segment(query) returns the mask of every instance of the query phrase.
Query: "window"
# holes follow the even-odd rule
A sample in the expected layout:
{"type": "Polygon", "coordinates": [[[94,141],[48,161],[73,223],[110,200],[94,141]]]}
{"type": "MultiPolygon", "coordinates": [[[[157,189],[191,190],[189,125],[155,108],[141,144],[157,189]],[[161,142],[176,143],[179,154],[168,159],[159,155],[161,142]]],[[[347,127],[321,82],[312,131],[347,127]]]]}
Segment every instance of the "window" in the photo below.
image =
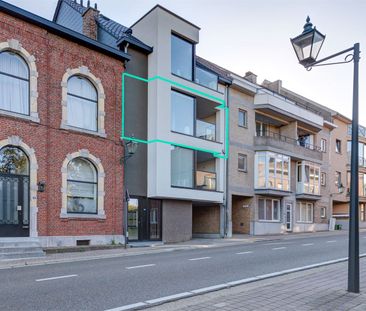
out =
{"type": "Polygon", "coordinates": [[[309,194],[320,195],[320,167],[316,164],[311,162],[303,161],[297,163],[297,193],[302,193],[309,194]]]}
{"type": "Polygon", "coordinates": [[[321,141],[320,148],[322,152],[326,152],[327,148],[327,143],[326,139],[321,139],[321,141]]]}
{"type": "Polygon", "coordinates": [[[341,140],[337,139],[336,140],[335,149],[336,153],[341,153],[341,140]]]}
{"type": "Polygon", "coordinates": [[[194,135],[194,124],[195,106],[195,102],[194,98],[180,93],[173,91],[171,93],[171,128],[173,131],[189,135],[194,135]]]}
{"type": "Polygon", "coordinates": [[[266,124],[262,122],[256,122],[256,136],[266,136],[270,133],[267,133],[267,124],[266,124]]]}
{"type": "Polygon", "coordinates": [[[335,174],[335,185],[337,189],[341,187],[342,183],[341,172],[336,171],[335,174]]]}
{"type": "Polygon", "coordinates": [[[258,198],[258,218],[259,220],[270,221],[280,221],[280,201],[275,199],[265,199],[260,198],[259,200],[258,198]]]}
{"type": "Polygon", "coordinates": [[[29,98],[30,94],[29,87],[29,69],[27,64],[22,57],[9,51],[0,52],[0,109],[25,115],[30,115],[30,102],[29,98]]]}
{"type": "Polygon", "coordinates": [[[326,208],[325,207],[321,207],[320,210],[320,217],[322,218],[326,218],[326,208]]]}
{"type": "Polygon", "coordinates": [[[302,202],[298,202],[297,205],[297,220],[298,222],[309,223],[313,223],[313,203],[302,202]]]}
{"type": "Polygon", "coordinates": [[[196,151],[184,148],[177,147],[173,147],[171,151],[171,186],[176,187],[181,187],[194,189],[216,191],[216,160],[211,153],[196,151]]]}
{"type": "Polygon", "coordinates": [[[247,124],[248,119],[247,121],[247,111],[240,109],[239,108],[238,117],[238,125],[241,127],[245,127],[245,129],[248,125],[247,124]]]}
{"type": "Polygon", "coordinates": [[[238,170],[240,171],[247,172],[247,155],[242,154],[238,154],[238,170]]]}
{"type": "Polygon", "coordinates": [[[97,214],[97,173],[96,169],[92,163],[86,159],[79,157],[70,161],[67,167],[67,213],[74,213],[97,214]]]}
{"type": "Polygon", "coordinates": [[[193,150],[182,148],[177,147],[173,147],[171,154],[171,185],[173,186],[182,187],[193,188],[194,182],[193,175],[194,171],[194,167],[193,150]]]}
{"type": "Polygon", "coordinates": [[[172,34],[171,37],[171,72],[176,75],[189,80],[193,80],[193,44],[177,36],[172,34]]]}
{"type": "Polygon", "coordinates": [[[68,125],[84,129],[93,131],[97,131],[98,98],[96,89],[91,82],[87,79],[81,76],[72,76],[68,81],[67,106],[67,115],[68,125]]]}
{"type": "Polygon", "coordinates": [[[360,218],[359,216],[360,221],[365,222],[366,222],[366,204],[364,203],[360,203],[359,206],[360,214],[360,218]]]}
{"type": "Polygon", "coordinates": [[[325,172],[321,172],[320,179],[321,186],[326,186],[326,174],[325,172]]]}
{"type": "Polygon", "coordinates": [[[196,75],[195,82],[206,87],[216,90],[218,89],[218,76],[215,74],[200,67],[196,67],[196,75]]]}
{"type": "Polygon", "coordinates": [[[290,191],[290,157],[280,154],[269,152],[256,152],[256,163],[255,178],[256,182],[255,184],[255,188],[275,189],[277,190],[290,191]]]}

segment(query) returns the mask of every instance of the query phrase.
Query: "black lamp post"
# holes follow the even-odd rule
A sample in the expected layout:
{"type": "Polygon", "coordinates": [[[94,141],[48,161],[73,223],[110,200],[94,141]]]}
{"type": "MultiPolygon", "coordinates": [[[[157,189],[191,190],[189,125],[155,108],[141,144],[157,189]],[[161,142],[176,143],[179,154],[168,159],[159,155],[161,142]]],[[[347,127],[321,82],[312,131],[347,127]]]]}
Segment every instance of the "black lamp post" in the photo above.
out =
{"type": "Polygon", "coordinates": [[[347,63],[353,61],[354,65],[353,86],[353,106],[352,129],[351,160],[351,174],[350,197],[349,235],[349,248],[348,271],[348,292],[359,293],[360,289],[359,280],[359,215],[358,211],[359,207],[358,182],[358,132],[359,130],[358,115],[359,104],[358,101],[359,67],[360,51],[360,47],[359,43],[355,43],[353,47],[347,49],[334,54],[317,61],[317,57],[325,39],[325,35],[321,34],[310,22],[310,18],[307,17],[303,33],[291,40],[294,49],[299,61],[307,70],[313,69],[311,67],[347,63]],[[344,54],[347,54],[343,61],[339,61],[330,63],[325,61],[344,54]]]}
{"type": "Polygon", "coordinates": [[[124,222],[123,229],[125,238],[124,243],[124,247],[127,248],[128,240],[128,206],[129,196],[128,191],[126,187],[126,168],[127,160],[133,156],[136,152],[138,145],[138,143],[134,141],[129,141],[127,142],[123,141],[124,151],[124,155],[121,159],[121,163],[124,167],[123,186],[124,193],[123,197],[124,219],[123,224],[124,222]]]}

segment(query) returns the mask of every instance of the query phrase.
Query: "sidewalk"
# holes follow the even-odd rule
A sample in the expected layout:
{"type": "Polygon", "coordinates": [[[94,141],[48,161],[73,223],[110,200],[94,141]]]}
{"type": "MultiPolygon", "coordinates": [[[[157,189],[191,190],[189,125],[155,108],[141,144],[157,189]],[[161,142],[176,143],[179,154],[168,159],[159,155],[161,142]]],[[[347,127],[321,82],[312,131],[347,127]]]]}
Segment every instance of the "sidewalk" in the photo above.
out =
{"type": "Polygon", "coordinates": [[[225,311],[235,310],[248,311],[268,311],[273,310],[290,311],[308,311],[312,310],[317,311],[366,311],[366,259],[361,259],[360,263],[361,281],[361,294],[348,293],[346,290],[347,286],[347,262],[340,263],[286,275],[229,288],[206,294],[184,299],[150,308],[151,311],[212,311],[216,310],[225,311]]]}
{"type": "Polygon", "coordinates": [[[335,236],[345,234],[347,234],[347,231],[325,231],[327,232],[305,233],[265,236],[235,235],[231,238],[219,239],[195,239],[185,242],[169,244],[155,243],[131,243],[130,247],[126,249],[122,247],[118,247],[110,249],[88,250],[75,252],[65,252],[48,254],[44,257],[39,258],[8,260],[0,260],[0,269],[4,269],[34,265],[39,265],[59,263],[90,260],[139,255],[154,253],[158,253],[197,249],[224,247],[232,245],[236,245],[260,242],[280,240],[290,240],[300,238],[323,236],[335,236]],[[137,247],[139,246],[146,246],[144,247],[137,247]]]}

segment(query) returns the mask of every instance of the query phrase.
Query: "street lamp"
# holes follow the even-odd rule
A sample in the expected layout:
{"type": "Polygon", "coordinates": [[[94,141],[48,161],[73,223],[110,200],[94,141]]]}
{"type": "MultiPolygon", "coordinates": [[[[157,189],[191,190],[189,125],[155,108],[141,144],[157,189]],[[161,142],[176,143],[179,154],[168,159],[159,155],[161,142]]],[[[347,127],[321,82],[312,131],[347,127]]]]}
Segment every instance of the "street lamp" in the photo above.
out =
{"type": "Polygon", "coordinates": [[[348,292],[359,293],[359,217],[358,210],[359,206],[358,185],[358,133],[359,129],[358,116],[358,111],[359,107],[358,100],[359,69],[360,49],[360,43],[355,43],[352,47],[329,56],[317,61],[317,57],[325,39],[325,35],[322,35],[310,22],[310,18],[307,17],[303,32],[298,36],[292,39],[291,42],[295,51],[299,61],[307,70],[311,70],[314,66],[319,66],[348,63],[353,61],[354,65],[353,84],[353,106],[352,129],[351,160],[351,174],[350,197],[349,237],[348,279],[348,292]],[[343,61],[331,62],[325,62],[343,54],[347,54],[343,61]]]}
{"type": "Polygon", "coordinates": [[[124,196],[123,194],[124,219],[123,223],[125,240],[124,241],[124,248],[127,248],[128,238],[128,206],[129,196],[128,191],[126,188],[126,168],[127,160],[133,156],[136,152],[137,151],[138,143],[135,141],[123,141],[124,151],[124,156],[121,157],[120,162],[124,167],[123,186],[124,196]]]}

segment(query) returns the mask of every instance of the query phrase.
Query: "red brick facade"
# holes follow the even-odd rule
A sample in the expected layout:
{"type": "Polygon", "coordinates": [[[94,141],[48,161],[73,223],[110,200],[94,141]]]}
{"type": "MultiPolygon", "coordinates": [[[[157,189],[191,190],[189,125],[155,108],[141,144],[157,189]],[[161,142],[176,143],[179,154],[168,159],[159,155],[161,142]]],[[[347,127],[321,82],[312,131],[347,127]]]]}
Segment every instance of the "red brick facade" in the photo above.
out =
{"type": "Polygon", "coordinates": [[[38,107],[39,123],[0,114],[0,141],[12,136],[17,136],[34,151],[38,166],[37,181],[45,181],[45,192],[37,192],[37,202],[38,208],[37,225],[38,237],[53,236],[122,235],[123,167],[119,162],[123,154],[123,148],[120,141],[121,115],[121,75],[124,70],[124,62],[76,43],[54,35],[39,27],[24,21],[0,12],[0,43],[12,39],[18,40],[24,49],[34,56],[38,74],[38,107]],[[105,172],[105,190],[104,203],[105,219],[73,219],[60,217],[62,189],[61,167],[67,155],[83,149],[87,149],[93,156],[100,159],[105,172]],[[62,95],[61,81],[67,69],[79,68],[81,66],[87,67],[93,75],[100,79],[105,93],[105,126],[106,138],[70,130],[60,129],[62,114],[62,95]]]}

